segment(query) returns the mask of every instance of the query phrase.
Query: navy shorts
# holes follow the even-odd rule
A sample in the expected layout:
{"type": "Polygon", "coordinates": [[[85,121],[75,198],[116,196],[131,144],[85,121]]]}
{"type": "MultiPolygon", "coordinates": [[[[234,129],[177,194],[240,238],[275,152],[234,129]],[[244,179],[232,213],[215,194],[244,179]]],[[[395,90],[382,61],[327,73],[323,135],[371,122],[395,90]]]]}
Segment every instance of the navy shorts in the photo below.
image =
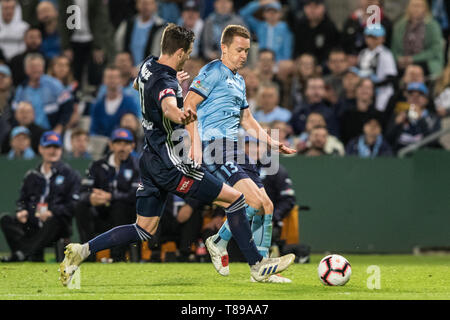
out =
{"type": "Polygon", "coordinates": [[[139,162],[141,182],[136,192],[137,199],[136,204],[137,214],[147,217],[159,216],[163,213],[168,193],[172,193],[182,198],[192,198],[205,203],[212,203],[219,195],[224,184],[202,167],[198,168],[194,168],[186,164],[181,168],[176,166],[171,163],[164,163],[160,156],[147,148],[145,148],[141,156],[139,162]]]}
{"type": "Polygon", "coordinates": [[[239,181],[243,179],[250,178],[259,188],[263,188],[264,186],[260,177],[258,169],[254,161],[251,160],[244,151],[239,148],[237,143],[232,143],[224,141],[222,148],[216,150],[221,153],[221,157],[216,155],[211,143],[203,142],[203,149],[204,165],[207,169],[210,172],[221,181],[231,186],[233,186],[239,181]]]}

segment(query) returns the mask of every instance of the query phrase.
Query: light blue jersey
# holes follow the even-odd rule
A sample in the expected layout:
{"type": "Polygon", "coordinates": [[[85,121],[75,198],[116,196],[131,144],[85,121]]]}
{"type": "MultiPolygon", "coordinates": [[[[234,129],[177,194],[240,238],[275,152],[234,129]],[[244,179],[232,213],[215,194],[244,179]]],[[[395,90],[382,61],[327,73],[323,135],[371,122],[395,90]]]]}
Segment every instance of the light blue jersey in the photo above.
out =
{"type": "Polygon", "coordinates": [[[214,60],[203,67],[193,82],[189,90],[193,91],[200,95],[205,99],[197,108],[197,113],[199,125],[199,133],[202,141],[208,141],[220,139],[238,140],[238,132],[242,110],[248,108],[245,91],[245,83],[243,77],[236,73],[234,73],[219,60],[214,60]]]}

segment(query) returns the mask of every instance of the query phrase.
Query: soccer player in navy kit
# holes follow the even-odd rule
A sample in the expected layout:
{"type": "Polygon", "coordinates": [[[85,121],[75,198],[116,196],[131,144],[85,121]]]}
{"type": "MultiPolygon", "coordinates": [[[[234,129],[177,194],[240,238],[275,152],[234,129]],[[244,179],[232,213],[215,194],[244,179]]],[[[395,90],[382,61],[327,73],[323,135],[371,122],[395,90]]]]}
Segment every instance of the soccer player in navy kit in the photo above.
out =
{"type": "MultiPolygon", "coordinates": [[[[268,257],[272,236],[272,225],[273,205],[266,192],[260,178],[256,167],[245,154],[243,148],[238,147],[238,131],[240,126],[256,138],[281,153],[292,154],[296,151],[271,138],[260,126],[249,110],[245,92],[245,80],[236,72],[245,65],[250,47],[250,33],[245,27],[237,25],[229,25],[223,31],[221,41],[222,56],[220,60],[215,60],[204,66],[194,80],[184,101],[185,108],[191,109],[198,114],[198,127],[195,121],[185,126],[194,140],[191,156],[198,162],[203,161],[210,172],[222,181],[243,193],[247,201],[246,212],[248,218],[252,223],[252,234],[258,250],[262,256],[268,257]],[[218,163],[216,153],[221,153],[218,163]]],[[[212,261],[218,273],[226,277],[229,273],[227,245],[232,236],[227,220],[217,234],[207,239],[205,243],[211,256],[212,261]]],[[[292,282],[288,279],[275,274],[268,277],[267,282],[292,282]]]]}
{"type": "Polygon", "coordinates": [[[272,274],[283,271],[293,263],[295,256],[291,254],[278,258],[270,259],[262,257],[259,253],[252,238],[251,229],[245,214],[245,198],[242,193],[224,184],[189,157],[190,151],[180,152],[185,145],[183,135],[188,133],[183,129],[185,125],[196,120],[197,114],[190,109],[183,110],[182,91],[176,77],[191,53],[194,39],[193,32],[170,23],[164,31],[161,43],[161,54],[159,58],[151,56],[143,62],[138,76],[135,82],[135,88],[139,90],[146,144],[140,159],[141,184],[137,191],[137,221],[133,224],[120,226],[100,235],[84,244],[69,244],[66,248],[64,261],[60,264],[60,278],[63,285],[67,285],[78,267],[90,254],[119,245],[124,245],[138,241],[151,240],[156,231],[160,217],[164,209],[168,193],[173,193],[183,198],[190,197],[207,203],[218,202],[224,206],[231,232],[250,266],[251,276],[258,281],[263,281],[272,274]]]}

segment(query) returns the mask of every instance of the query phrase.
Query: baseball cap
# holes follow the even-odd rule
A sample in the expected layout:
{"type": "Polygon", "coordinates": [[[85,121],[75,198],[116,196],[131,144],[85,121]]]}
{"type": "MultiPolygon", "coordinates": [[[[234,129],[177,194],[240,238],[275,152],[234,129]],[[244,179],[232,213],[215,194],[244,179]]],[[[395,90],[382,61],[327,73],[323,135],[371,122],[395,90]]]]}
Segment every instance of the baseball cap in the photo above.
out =
{"type": "Polygon", "coordinates": [[[5,64],[1,64],[0,67],[0,73],[4,74],[9,77],[11,76],[11,72],[10,68],[6,65],[5,64]]]}
{"type": "Polygon", "coordinates": [[[426,96],[428,96],[429,91],[425,84],[420,82],[414,82],[408,84],[407,89],[408,92],[416,91],[421,93],[426,96]]]}
{"type": "Polygon", "coordinates": [[[57,133],[53,131],[47,131],[43,133],[40,140],[40,145],[44,147],[53,146],[62,147],[62,143],[61,136],[57,133]]]}
{"type": "Polygon", "coordinates": [[[10,134],[10,138],[13,139],[15,137],[20,134],[25,134],[29,136],[30,136],[31,133],[30,133],[29,129],[23,126],[18,126],[13,128],[10,134]]]}
{"type": "Polygon", "coordinates": [[[134,138],[132,134],[128,129],[120,128],[115,130],[114,130],[111,136],[111,141],[113,142],[117,141],[121,141],[134,142],[134,138]]]}
{"type": "Polygon", "coordinates": [[[265,10],[269,9],[273,9],[278,11],[282,10],[280,9],[282,8],[280,3],[278,2],[272,2],[270,3],[265,5],[264,8],[265,10]]]}
{"type": "Polygon", "coordinates": [[[380,24],[372,24],[365,27],[364,34],[368,36],[379,37],[384,37],[386,33],[385,28],[380,24]]]}
{"type": "Polygon", "coordinates": [[[189,10],[200,11],[200,8],[198,2],[194,0],[188,0],[190,1],[186,1],[183,5],[183,10],[189,10]]]}

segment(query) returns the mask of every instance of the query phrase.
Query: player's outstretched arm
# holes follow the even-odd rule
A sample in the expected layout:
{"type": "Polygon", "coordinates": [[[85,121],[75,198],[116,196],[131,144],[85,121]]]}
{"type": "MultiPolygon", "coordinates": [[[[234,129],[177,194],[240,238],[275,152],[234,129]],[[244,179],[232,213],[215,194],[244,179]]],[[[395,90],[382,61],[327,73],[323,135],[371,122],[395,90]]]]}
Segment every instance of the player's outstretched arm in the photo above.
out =
{"type": "Polygon", "coordinates": [[[186,125],[196,120],[197,116],[195,111],[188,109],[182,110],[178,108],[176,98],[171,96],[163,98],[161,106],[165,117],[178,124],[182,124],[186,125]]]}
{"type": "Polygon", "coordinates": [[[267,133],[259,124],[253,116],[249,108],[243,110],[241,118],[241,124],[244,129],[252,136],[260,141],[269,145],[273,149],[275,149],[284,154],[293,154],[297,152],[297,150],[290,148],[286,146],[282,143],[271,138],[267,133]]]}

